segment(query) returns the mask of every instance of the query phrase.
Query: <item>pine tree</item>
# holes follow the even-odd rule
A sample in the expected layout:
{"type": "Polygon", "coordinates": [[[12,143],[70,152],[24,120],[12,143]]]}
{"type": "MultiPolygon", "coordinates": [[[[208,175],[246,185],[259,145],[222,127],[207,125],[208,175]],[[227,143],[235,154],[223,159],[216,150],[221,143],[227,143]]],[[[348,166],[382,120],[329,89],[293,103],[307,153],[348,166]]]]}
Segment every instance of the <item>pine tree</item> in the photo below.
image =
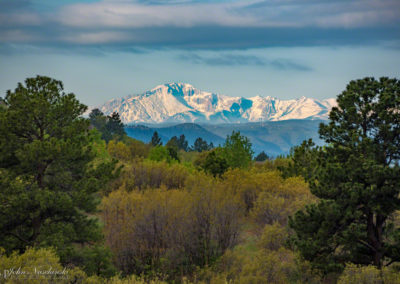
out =
{"type": "Polygon", "coordinates": [[[166,143],[166,147],[169,148],[174,148],[176,152],[177,151],[179,150],[179,145],[178,138],[175,136],[174,136],[166,143]]]}
{"type": "Polygon", "coordinates": [[[110,132],[112,136],[122,137],[122,136],[126,135],[126,133],[124,129],[124,125],[121,120],[119,114],[115,112],[113,112],[112,115],[108,116],[107,119],[107,124],[106,126],[108,131],[110,132]]]}
{"type": "Polygon", "coordinates": [[[178,142],[178,148],[184,150],[186,153],[188,150],[188,142],[185,137],[186,136],[182,134],[179,138],[177,142],[178,142]]]}
{"type": "Polygon", "coordinates": [[[92,164],[96,154],[91,147],[91,134],[88,120],[81,117],[87,107],[78,101],[72,93],[64,94],[62,82],[46,77],[27,78],[24,85],[20,83],[14,92],[8,91],[5,100],[6,108],[0,111],[0,246],[5,248],[8,252],[15,250],[23,251],[30,246],[52,246],[56,248],[63,262],[69,262],[76,251],[76,244],[94,243],[101,240],[101,231],[96,218],[88,216],[96,212],[97,202],[95,195],[112,177],[116,162],[92,164]]]}
{"type": "Polygon", "coordinates": [[[209,150],[209,146],[207,142],[200,137],[198,137],[195,141],[193,145],[193,150],[199,152],[205,151],[209,150]]]}
{"type": "Polygon", "coordinates": [[[262,162],[267,160],[268,159],[269,159],[268,155],[263,151],[257,155],[255,159],[255,161],[257,161],[262,162]]]}
{"type": "Polygon", "coordinates": [[[114,112],[109,116],[105,116],[103,112],[96,108],[97,109],[93,109],[89,115],[89,119],[92,126],[96,128],[101,134],[102,139],[108,142],[113,139],[120,140],[126,135],[125,128],[124,130],[124,125],[121,120],[118,113],[114,112]]]}
{"type": "Polygon", "coordinates": [[[155,147],[157,146],[161,146],[162,144],[161,138],[159,136],[157,131],[156,130],[153,134],[151,141],[151,145],[155,147]]]}
{"type": "Polygon", "coordinates": [[[170,156],[173,160],[180,161],[178,154],[179,149],[178,138],[175,136],[174,136],[167,142],[166,147],[170,156]]]}
{"type": "MultiPolygon", "coordinates": [[[[365,265],[372,264],[379,268],[385,265],[400,261],[400,229],[393,220],[394,213],[400,209],[400,168],[399,164],[400,154],[400,80],[383,78],[378,81],[372,78],[366,78],[361,80],[351,81],[337,99],[338,105],[331,110],[329,125],[321,124],[319,132],[321,137],[328,144],[324,147],[317,148],[316,152],[307,158],[317,155],[310,168],[314,175],[308,177],[312,193],[320,199],[319,203],[308,206],[303,211],[299,211],[290,221],[290,226],[296,231],[292,241],[303,257],[323,272],[340,271],[346,262],[365,265]]],[[[297,165],[301,165],[303,173],[305,164],[300,161],[297,165]]]]}

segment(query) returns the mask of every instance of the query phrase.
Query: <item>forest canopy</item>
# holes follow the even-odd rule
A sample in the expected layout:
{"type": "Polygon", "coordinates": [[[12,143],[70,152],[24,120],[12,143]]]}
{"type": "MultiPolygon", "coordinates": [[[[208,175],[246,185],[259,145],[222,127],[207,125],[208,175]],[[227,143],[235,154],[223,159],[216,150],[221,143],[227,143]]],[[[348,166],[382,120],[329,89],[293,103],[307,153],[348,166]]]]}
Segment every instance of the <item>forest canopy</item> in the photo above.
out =
{"type": "Polygon", "coordinates": [[[322,147],[309,140],[294,148],[288,156],[272,158],[262,151],[255,158],[251,141],[237,131],[227,136],[224,144],[217,147],[199,137],[191,147],[183,134],[164,142],[156,131],[148,144],[127,136],[118,113],[107,115],[95,108],[86,119],[83,115],[87,109],[72,93],[65,93],[61,81],[42,76],[26,79],[0,101],[0,271],[15,267],[28,270],[37,265],[69,270],[67,279],[49,278],[45,281],[65,283],[399,283],[400,198],[400,83],[397,79],[381,78],[366,78],[350,82],[337,99],[338,106],[332,109],[328,122],[320,125],[319,134],[326,143],[322,147]]]}

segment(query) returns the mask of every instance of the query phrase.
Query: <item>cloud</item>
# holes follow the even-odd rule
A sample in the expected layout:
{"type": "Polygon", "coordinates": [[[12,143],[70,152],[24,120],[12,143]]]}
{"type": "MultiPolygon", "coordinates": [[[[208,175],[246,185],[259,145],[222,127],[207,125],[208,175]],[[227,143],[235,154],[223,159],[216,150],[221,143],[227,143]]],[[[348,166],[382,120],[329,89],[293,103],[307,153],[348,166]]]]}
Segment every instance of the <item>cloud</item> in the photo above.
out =
{"type": "Polygon", "coordinates": [[[188,49],[207,49],[211,50],[260,48],[267,47],[325,46],[343,46],[354,45],[358,46],[383,44],[387,46],[396,39],[400,38],[400,29],[390,28],[327,29],[321,28],[259,28],[215,27],[195,27],[191,28],[171,27],[162,27],[127,29],[67,29],[62,26],[50,26],[45,28],[33,27],[28,28],[0,29],[0,43],[5,44],[20,43],[54,47],[56,49],[71,49],[71,45],[89,48],[96,48],[119,51],[126,50],[171,48],[188,49]]]}
{"type": "Polygon", "coordinates": [[[1,11],[4,12],[9,12],[20,11],[24,9],[28,9],[31,8],[31,1],[29,0],[2,0],[1,3],[1,11]]]}
{"type": "Polygon", "coordinates": [[[266,65],[265,60],[259,57],[251,55],[236,55],[230,54],[215,56],[208,57],[202,56],[195,54],[183,54],[177,57],[180,61],[181,60],[190,62],[194,64],[203,64],[213,66],[228,66],[245,65],[262,66],[266,65]]]}
{"type": "Polygon", "coordinates": [[[309,1],[299,0],[267,0],[265,1],[257,1],[246,6],[241,9],[242,14],[255,17],[266,25],[270,23],[285,22],[287,26],[308,27],[345,28],[372,27],[373,26],[394,26],[399,23],[400,7],[400,2],[397,0],[385,0],[381,1],[373,0],[357,0],[349,1],[345,0],[325,1],[307,0],[309,1]]]}
{"type": "Polygon", "coordinates": [[[0,12],[0,43],[20,43],[50,45],[61,48],[72,45],[81,45],[102,47],[106,46],[118,49],[141,48],[186,48],[209,49],[237,49],[275,46],[352,45],[376,44],[381,41],[388,42],[400,39],[400,0],[360,0],[348,1],[338,0],[334,1],[298,0],[201,1],[197,0],[107,0],[101,1],[87,0],[81,3],[76,3],[72,0],[54,7],[50,11],[40,1],[14,0],[4,0],[4,8],[0,12]]]}
{"type": "Polygon", "coordinates": [[[230,26],[258,26],[257,20],[251,17],[235,13],[234,9],[243,5],[241,4],[215,3],[208,3],[162,4],[151,5],[139,3],[121,2],[100,2],[93,4],[77,4],[67,6],[61,9],[56,18],[62,25],[74,27],[89,28],[93,27],[114,28],[133,28],[156,27],[189,27],[209,25],[230,26]]]}
{"type": "Polygon", "coordinates": [[[131,34],[124,32],[100,31],[94,32],[85,32],[75,33],[68,35],[61,36],[61,40],[72,43],[81,44],[102,44],[111,42],[118,43],[128,42],[134,40],[131,34]]]}
{"type": "Polygon", "coordinates": [[[279,70],[287,70],[306,71],[310,71],[314,70],[310,67],[293,61],[288,59],[276,59],[269,62],[269,65],[279,70]]]}
{"type": "Polygon", "coordinates": [[[209,25],[214,25],[232,27],[333,27],[337,28],[360,27],[368,27],[376,25],[392,25],[399,22],[400,4],[399,0],[384,0],[380,1],[372,0],[338,1],[309,1],[299,0],[295,1],[283,0],[219,2],[204,2],[178,0],[174,1],[126,1],[107,1],[92,3],[67,5],[60,10],[56,18],[62,25],[77,27],[113,27],[128,28],[168,26],[173,27],[189,27],[209,25]]]}
{"type": "Polygon", "coordinates": [[[31,25],[37,26],[41,25],[43,23],[43,19],[37,14],[26,12],[19,12],[21,13],[16,13],[6,14],[4,13],[0,14],[0,26],[3,27],[10,26],[8,27],[25,26],[33,26],[31,25]]]}
{"type": "Polygon", "coordinates": [[[197,54],[190,53],[178,55],[177,59],[184,61],[187,61],[193,64],[202,64],[212,66],[264,66],[269,67],[276,70],[287,70],[306,71],[310,71],[313,69],[308,66],[294,61],[289,59],[281,59],[268,60],[264,58],[258,56],[252,55],[228,54],[221,54],[213,56],[205,56],[197,54]]]}

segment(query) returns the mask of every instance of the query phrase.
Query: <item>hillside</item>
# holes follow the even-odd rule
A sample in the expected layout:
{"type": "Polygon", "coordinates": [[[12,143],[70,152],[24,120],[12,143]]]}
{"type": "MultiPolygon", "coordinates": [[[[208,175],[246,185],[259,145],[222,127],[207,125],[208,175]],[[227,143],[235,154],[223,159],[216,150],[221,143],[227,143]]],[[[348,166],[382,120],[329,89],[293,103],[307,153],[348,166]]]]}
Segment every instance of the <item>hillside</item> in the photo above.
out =
{"type": "Polygon", "coordinates": [[[317,120],[287,120],[274,122],[231,124],[204,124],[200,125],[192,123],[186,123],[165,127],[147,126],[139,125],[129,126],[125,128],[128,136],[142,141],[146,143],[150,141],[154,131],[157,131],[164,144],[172,137],[184,134],[190,145],[193,144],[196,138],[200,137],[216,145],[223,144],[227,135],[231,134],[233,130],[238,131],[250,139],[256,154],[262,151],[266,152],[271,156],[275,156],[288,153],[291,147],[301,144],[302,141],[311,138],[318,144],[322,143],[318,135],[318,126],[323,121],[317,120]]]}

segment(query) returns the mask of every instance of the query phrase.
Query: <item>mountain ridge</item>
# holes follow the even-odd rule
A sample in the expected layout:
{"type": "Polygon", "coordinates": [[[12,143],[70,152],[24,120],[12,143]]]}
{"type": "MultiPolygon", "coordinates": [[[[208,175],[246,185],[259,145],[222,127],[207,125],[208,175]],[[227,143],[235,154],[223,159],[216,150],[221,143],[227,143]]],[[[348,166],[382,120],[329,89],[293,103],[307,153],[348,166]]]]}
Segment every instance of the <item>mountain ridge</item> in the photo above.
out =
{"type": "Polygon", "coordinates": [[[207,123],[211,124],[230,123],[239,123],[269,121],[277,121],[294,119],[317,120],[326,120],[331,108],[336,105],[336,100],[332,98],[323,100],[308,98],[304,96],[298,99],[284,100],[269,96],[263,97],[258,95],[250,98],[242,97],[233,97],[200,90],[187,83],[170,83],[157,86],[149,91],[136,95],[131,95],[121,98],[114,99],[107,102],[98,108],[107,115],[115,112],[119,113],[122,121],[126,124],[148,123],[152,124],[185,123],[207,123]]]}
{"type": "Polygon", "coordinates": [[[318,145],[323,145],[323,141],[319,137],[318,132],[319,124],[326,121],[318,120],[285,120],[283,121],[252,122],[237,124],[232,123],[218,124],[203,124],[199,125],[191,123],[178,124],[169,126],[162,126],[158,125],[148,126],[144,126],[139,124],[124,127],[128,136],[149,143],[154,132],[157,131],[164,144],[173,136],[185,135],[185,136],[191,146],[197,138],[200,137],[208,142],[213,142],[214,146],[223,145],[227,136],[234,131],[240,131],[241,134],[248,137],[256,154],[264,151],[271,157],[289,153],[290,149],[294,146],[298,145],[304,140],[311,138],[318,145]]]}

